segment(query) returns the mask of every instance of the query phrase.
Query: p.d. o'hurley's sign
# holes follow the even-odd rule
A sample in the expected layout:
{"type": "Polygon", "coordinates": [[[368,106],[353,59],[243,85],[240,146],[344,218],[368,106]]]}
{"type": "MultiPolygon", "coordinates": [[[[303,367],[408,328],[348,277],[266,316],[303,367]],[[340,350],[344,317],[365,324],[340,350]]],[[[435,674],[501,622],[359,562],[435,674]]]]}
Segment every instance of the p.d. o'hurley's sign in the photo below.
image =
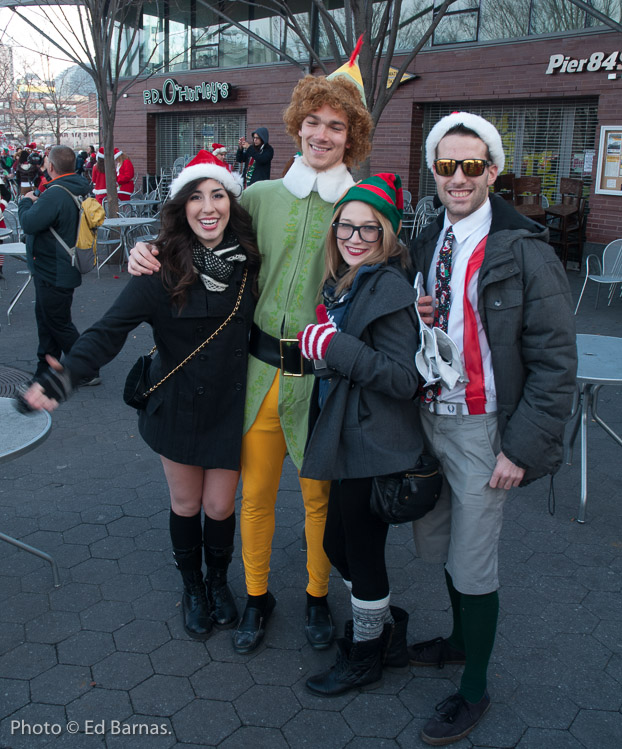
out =
{"type": "Polygon", "coordinates": [[[178,84],[173,78],[168,78],[163,82],[161,90],[153,88],[142,90],[144,104],[159,104],[172,105],[176,103],[207,101],[215,103],[220,99],[226,99],[230,96],[231,86],[228,82],[205,82],[192,86],[178,84]]]}

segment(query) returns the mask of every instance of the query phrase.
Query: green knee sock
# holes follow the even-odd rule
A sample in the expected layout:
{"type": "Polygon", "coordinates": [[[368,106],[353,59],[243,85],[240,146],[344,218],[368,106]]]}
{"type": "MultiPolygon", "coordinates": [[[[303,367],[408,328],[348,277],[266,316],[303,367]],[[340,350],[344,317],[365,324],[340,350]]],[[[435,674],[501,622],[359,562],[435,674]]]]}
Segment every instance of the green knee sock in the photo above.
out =
{"type": "Polygon", "coordinates": [[[445,578],[452,608],[453,626],[452,632],[448,639],[449,644],[454,648],[464,653],[465,648],[461,622],[461,602],[462,594],[454,588],[452,578],[445,569],[445,578]]]}
{"type": "Polygon", "coordinates": [[[494,644],[497,624],[499,605],[498,593],[497,591],[484,595],[471,595],[461,594],[461,624],[465,647],[466,661],[459,692],[467,701],[474,703],[480,701],[484,695],[487,682],[486,678],[488,665],[494,644]]]}

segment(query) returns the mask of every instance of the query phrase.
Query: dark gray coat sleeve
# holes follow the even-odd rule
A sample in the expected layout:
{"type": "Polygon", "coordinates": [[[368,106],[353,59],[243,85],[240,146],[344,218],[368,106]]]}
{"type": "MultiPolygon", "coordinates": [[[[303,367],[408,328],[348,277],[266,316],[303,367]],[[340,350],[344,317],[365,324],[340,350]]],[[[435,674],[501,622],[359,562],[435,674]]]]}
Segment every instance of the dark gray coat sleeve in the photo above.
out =
{"type": "Polygon", "coordinates": [[[413,397],[417,390],[418,378],[413,355],[418,346],[417,320],[412,306],[381,317],[373,321],[368,329],[374,348],[366,342],[344,332],[338,332],[331,341],[328,347],[326,357],[327,365],[349,380],[355,382],[362,387],[378,391],[396,398],[405,399],[413,397]]]}
{"type": "MultiPolygon", "coordinates": [[[[524,371],[524,380],[521,398],[503,433],[502,450],[510,460],[521,467],[534,469],[545,468],[552,452],[556,452],[562,437],[565,423],[570,415],[575,392],[577,363],[576,337],[571,295],[563,266],[547,247],[547,253],[542,262],[533,263],[534,255],[525,262],[521,355],[524,371]]],[[[525,254],[534,252],[532,244],[526,248],[525,254]]]]}

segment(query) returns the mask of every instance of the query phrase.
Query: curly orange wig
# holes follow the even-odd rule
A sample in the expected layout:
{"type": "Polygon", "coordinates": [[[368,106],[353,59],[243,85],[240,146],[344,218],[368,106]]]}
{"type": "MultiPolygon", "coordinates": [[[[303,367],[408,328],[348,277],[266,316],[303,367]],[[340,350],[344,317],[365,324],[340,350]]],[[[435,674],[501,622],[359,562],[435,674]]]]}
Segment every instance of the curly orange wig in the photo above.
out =
{"type": "Polygon", "coordinates": [[[291,102],[285,111],[283,117],[287,132],[295,141],[300,150],[301,140],[299,134],[304,117],[326,105],[337,111],[342,111],[347,115],[349,148],[345,152],[344,163],[349,168],[364,161],[371,151],[370,135],[373,129],[373,121],[363,102],[356,86],[341,76],[330,80],[323,76],[308,75],[299,81],[293,92],[291,102]]]}

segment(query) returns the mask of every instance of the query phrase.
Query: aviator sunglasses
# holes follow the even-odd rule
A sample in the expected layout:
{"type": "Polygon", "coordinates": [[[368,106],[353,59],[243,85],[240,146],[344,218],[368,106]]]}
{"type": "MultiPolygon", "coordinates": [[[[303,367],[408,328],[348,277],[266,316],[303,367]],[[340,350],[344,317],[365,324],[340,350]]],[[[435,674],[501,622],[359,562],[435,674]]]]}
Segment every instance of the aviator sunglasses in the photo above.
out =
{"type": "Polygon", "coordinates": [[[465,176],[470,177],[478,177],[484,174],[485,169],[493,163],[484,159],[476,159],[478,158],[460,160],[445,158],[441,158],[434,161],[436,172],[439,176],[448,177],[454,175],[459,164],[465,176]]]}

